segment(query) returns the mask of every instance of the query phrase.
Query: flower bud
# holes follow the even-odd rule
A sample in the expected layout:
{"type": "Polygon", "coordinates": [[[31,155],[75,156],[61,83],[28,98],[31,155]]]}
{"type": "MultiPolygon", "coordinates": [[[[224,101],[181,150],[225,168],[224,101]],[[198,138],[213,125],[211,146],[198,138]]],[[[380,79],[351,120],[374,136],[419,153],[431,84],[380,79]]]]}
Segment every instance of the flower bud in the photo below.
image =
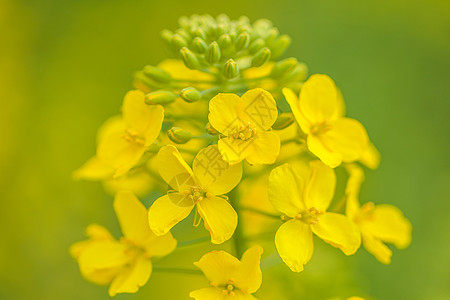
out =
{"type": "Polygon", "coordinates": [[[206,43],[202,38],[198,37],[196,37],[192,42],[192,49],[196,52],[201,54],[206,52],[207,47],[208,47],[206,43]]]}
{"type": "Polygon", "coordinates": [[[246,32],[244,32],[240,34],[239,35],[236,39],[235,44],[236,50],[239,51],[246,49],[248,47],[250,40],[250,35],[246,32]]]}
{"type": "Polygon", "coordinates": [[[177,34],[184,38],[186,41],[190,41],[192,37],[191,36],[185,29],[180,28],[175,31],[175,34],[177,34]]]}
{"type": "Polygon", "coordinates": [[[149,105],[153,105],[158,104],[162,105],[170,103],[174,101],[177,97],[177,95],[172,92],[164,90],[160,90],[158,91],[152,92],[146,95],[145,98],[145,103],[149,105]]]}
{"type": "Polygon", "coordinates": [[[279,30],[277,28],[274,28],[270,29],[266,36],[265,41],[267,45],[269,45],[275,41],[279,34],[279,30]]]}
{"type": "Polygon", "coordinates": [[[264,47],[265,43],[263,39],[262,38],[258,38],[250,44],[249,48],[249,52],[252,54],[257,53],[260,49],[264,47]]]}
{"type": "Polygon", "coordinates": [[[220,47],[216,41],[213,41],[208,47],[206,51],[205,57],[206,61],[210,64],[213,64],[219,62],[221,57],[220,47]]]}
{"type": "Polygon", "coordinates": [[[259,67],[266,63],[270,58],[271,54],[270,48],[264,47],[256,53],[254,57],[252,58],[251,65],[253,67],[259,67]]]}
{"type": "Polygon", "coordinates": [[[174,48],[177,50],[188,45],[186,39],[181,36],[178,34],[174,34],[171,41],[174,48]]]}
{"type": "Polygon", "coordinates": [[[276,64],[273,68],[270,75],[274,78],[279,78],[287,76],[298,66],[298,62],[296,58],[287,58],[276,63],[276,64]]]}
{"type": "Polygon", "coordinates": [[[198,69],[200,65],[200,64],[195,54],[190,50],[186,47],[184,47],[180,49],[180,54],[183,61],[187,68],[188,67],[190,69],[198,69]]]}
{"type": "Polygon", "coordinates": [[[282,55],[284,52],[289,46],[291,42],[291,38],[287,35],[282,35],[276,40],[272,43],[270,47],[272,52],[272,58],[276,58],[282,55]]]}
{"type": "Polygon", "coordinates": [[[209,122],[206,125],[205,130],[208,134],[213,135],[217,135],[220,133],[213,127],[212,126],[209,122]]]}
{"type": "Polygon", "coordinates": [[[188,142],[192,138],[192,134],[189,132],[181,128],[177,127],[172,127],[171,129],[167,131],[167,134],[170,140],[175,143],[178,144],[184,144],[188,142]]]}
{"type": "Polygon", "coordinates": [[[303,81],[307,78],[308,70],[307,65],[304,63],[299,63],[293,70],[284,77],[282,78],[286,80],[299,81],[303,81]]]}
{"type": "Polygon", "coordinates": [[[232,79],[238,76],[239,74],[239,70],[237,64],[233,59],[229,59],[225,64],[224,66],[223,73],[224,76],[229,79],[232,79]]]}
{"type": "Polygon", "coordinates": [[[274,124],[273,123],[272,127],[274,130],[279,130],[284,129],[291,125],[294,121],[294,117],[292,113],[288,112],[289,113],[280,113],[274,124]]]}
{"type": "Polygon", "coordinates": [[[204,40],[208,39],[207,38],[205,31],[201,28],[198,28],[193,32],[194,36],[198,37],[204,40]]]}
{"type": "Polygon", "coordinates": [[[232,40],[229,34],[224,34],[220,36],[218,40],[218,43],[221,49],[226,49],[230,47],[232,43],[232,40]]]}
{"type": "Polygon", "coordinates": [[[161,83],[169,83],[172,79],[171,75],[167,72],[166,71],[156,67],[149,65],[148,65],[143,68],[143,73],[150,78],[155,81],[161,83]]]}
{"type": "Polygon", "coordinates": [[[162,40],[165,41],[168,45],[172,45],[172,43],[173,33],[169,30],[162,30],[160,34],[162,40]]]}
{"type": "Polygon", "coordinates": [[[180,93],[180,97],[187,102],[191,103],[194,102],[195,102],[201,99],[201,95],[199,91],[196,88],[192,87],[187,87],[189,88],[184,88],[180,93]]]}

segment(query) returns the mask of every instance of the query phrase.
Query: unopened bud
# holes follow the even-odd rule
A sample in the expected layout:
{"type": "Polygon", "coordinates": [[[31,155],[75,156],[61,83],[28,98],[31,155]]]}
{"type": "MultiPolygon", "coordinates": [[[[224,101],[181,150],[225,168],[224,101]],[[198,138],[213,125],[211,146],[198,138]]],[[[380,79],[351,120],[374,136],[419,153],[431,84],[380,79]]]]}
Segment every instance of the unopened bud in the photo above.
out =
{"type": "Polygon", "coordinates": [[[192,138],[192,134],[189,132],[181,128],[177,127],[172,127],[171,129],[167,131],[167,134],[170,140],[175,143],[178,144],[184,144],[188,142],[192,138]]]}
{"type": "Polygon", "coordinates": [[[264,47],[256,53],[254,57],[252,58],[251,65],[253,67],[259,67],[266,63],[270,58],[271,54],[270,48],[264,47]]]}
{"type": "Polygon", "coordinates": [[[167,72],[166,71],[156,67],[149,65],[148,65],[143,68],[143,73],[154,81],[162,83],[167,83],[171,81],[172,79],[171,75],[167,72]]]}
{"type": "Polygon", "coordinates": [[[177,97],[177,95],[172,92],[163,90],[152,92],[145,96],[145,103],[149,105],[153,105],[158,104],[162,105],[170,103],[174,101],[177,97]]]}
{"type": "Polygon", "coordinates": [[[265,39],[266,44],[269,45],[275,41],[279,34],[279,30],[277,28],[273,28],[271,29],[270,29],[265,39]]]}
{"type": "Polygon", "coordinates": [[[221,49],[226,49],[230,47],[232,43],[232,40],[229,34],[224,34],[220,36],[218,40],[218,43],[221,49]]]}
{"type": "Polygon", "coordinates": [[[174,34],[171,41],[174,48],[177,50],[188,45],[186,39],[178,34],[174,34]]]}
{"type": "Polygon", "coordinates": [[[259,38],[254,41],[253,41],[249,47],[249,52],[252,54],[257,53],[260,49],[264,47],[265,43],[263,39],[259,38]]]}
{"type": "Polygon", "coordinates": [[[219,62],[221,57],[220,47],[216,41],[213,41],[208,47],[206,51],[205,57],[206,61],[210,64],[213,64],[219,62]]]}
{"type": "Polygon", "coordinates": [[[286,128],[291,125],[294,121],[294,117],[292,113],[288,112],[290,113],[282,113],[278,115],[278,117],[275,122],[272,126],[272,128],[276,130],[280,130],[286,128]]]}
{"type": "Polygon", "coordinates": [[[207,47],[208,47],[206,43],[202,38],[198,37],[196,37],[192,42],[192,49],[196,52],[201,54],[206,52],[207,47]]]}
{"type": "Polygon", "coordinates": [[[304,63],[299,63],[294,69],[293,71],[289,73],[284,77],[282,77],[286,80],[299,81],[304,81],[307,77],[308,72],[308,68],[306,64],[304,63]]]}
{"type": "Polygon", "coordinates": [[[208,134],[213,135],[217,135],[220,133],[213,127],[212,126],[209,122],[206,125],[205,129],[208,134]]]}
{"type": "Polygon", "coordinates": [[[190,50],[186,47],[184,47],[180,49],[180,55],[185,65],[190,69],[198,69],[200,65],[200,64],[195,54],[190,50]]]}
{"type": "Polygon", "coordinates": [[[276,40],[272,43],[270,47],[272,51],[272,58],[276,58],[282,55],[287,48],[288,48],[291,43],[291,38],[287,35],[282,35],[276,40]]]}
{"type": "Polygon", "coordinates": [[[201,28],[197,28],[194,32],[194,36],[198,37],[204,40],[208,39],[207,38],[205,31],[201,28]]]}
{"type": "Polygon", "coordinates": [[[235,46],[237,51],[240,51],[245,49],[248,47],[250,40],[250,35],[246,32],[242,32],[236,39],[235,46]]]}
{"type": "Polygon", "coordinates": [[[183,88],[185,89],[181,90],[180,97],[187,102],[191,103],[194,102],[195,102],[201,99],[201,95],[199,91],[195,88],[193,87],[189,87],[187,88],[183,88]]]}
{"type": "Polygon", "coordinates": [[[297,67],[298,63],[297,59],[295,58],[287,58],[276,63],[276,64],[273,68],[270,75],[274,78],[279,78],[287,76],[297,67]]]}
{"type": "Polygon", "coordinates": [[[233,59],[229,59],[225,64],[224,66],[223,73],[224,76],[229,79],[232,79],[238,76],[239,74],[239,70],[237,64],[233,59]]]}
{"type": "Polygon", "coordinates": [[[182,28],[180,28],[175,31],[175,34],[177,34],[184,38],[186,41],[190,41],[192,37],[191,36],[188,31],[182,28]]]}

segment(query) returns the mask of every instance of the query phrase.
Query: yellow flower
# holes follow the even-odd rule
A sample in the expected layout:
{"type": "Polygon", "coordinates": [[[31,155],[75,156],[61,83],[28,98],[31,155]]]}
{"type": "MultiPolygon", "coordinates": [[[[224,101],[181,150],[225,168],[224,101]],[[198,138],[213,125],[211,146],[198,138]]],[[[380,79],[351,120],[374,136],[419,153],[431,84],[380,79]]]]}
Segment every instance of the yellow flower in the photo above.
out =
{"type": "Polygon", "coordinates": [[[361,184],[364,179],[364,174],[362,169],[354,163],[346,166],[350,176],[347,183],[346,190],[347,203],[346,208],[346,213],[349,218],[353,220],[360,230],[364,248],[382,263],[387,264],[391,263],[392,251],[383,243],[389,243],[393,244],[400,249],[406,248],[411,242],[412,226],[409,220],[403,216],[402,212],[395,206],[386,204],[376,205],[370,202],[360,206],[358,196],[361,184]]]}
{"type": "Polygon", "coordinates": [[[230,238],[233,234],[237,224],[237,215],[234,209],[222,195],[232,190],[240,181],[242,174],[242,164],[230,165],[223,160],[216,145],[212,145],[201,150],[194,159],[192,169],[186,164],[175,146],[168,145],[161,148],[158,154],[158,166],[160,175],[169,185],[173,189],[155,201],[149,210],[149,220],[150,228],[158,235],[166,234],[176,224],[187,217],[195,207],[203,220],[205,227],[211,234],[211,241],[216,244],[222,243],[230,238]]]}
{"type": "Polygon", "coordinates": [[[233,164],[241,161],[245,159],[251,164],[270,164],[275,162],[280,150],[280,138],[276,133],[269,131],[274,122],[276,121],[278,113],[275,101],[270,93],[262,89],[258,88],[247,91],[241,98],[235,94],[225,93],[220,93],[210,100],[209,109],[209,121],[212,126],[224,136],[219,140],[218,145],[220,151],[224,159],[233,164]]]}
{"type": "Polygon", "coordinates": [[[114,177],[116,178],[128,172],[141,158],[147,148],[155,141],[159,134],[164,117],[164,111],[162,106],[158,105],[146,105],[144,101],[144,93],[138,90],[128,91],[125,97],[122,108],[122,119],[108,125],[99,136],[97,151],[97,158],[101,161],[111,166],[114,170],[114,177]]]}
{"type": "Polygon", "coordinates": [[[87,233],[89,239],[72,245],[70,250],[71,254],[78,262],[82,275],[89,281],[102,285],[110,284],[109,295],[114,296],[119,293],[134,293],[147,282],[152,271],[151,257],[165,256],[174,250],[176,246],[176,241],[170,233],[159,237],[150,230],[147,219],[147,210],[141,202],[130,191],[120,191],[114,199],[114,208],[124,235],[120,240],[114,239],[107,229],[95,224],[88,226],[87,233]]]}
{"type": "Polygon", "coordinates": [[[316,74],[310,77],[301,88],[300,95],[298,98],[293,91],[285,88],[283,92],[299,125],[307,136],[307,143],[308,149],[327,165],[333,168],[339,166],[343,162],[352,162],[360,159],[367,150],[368,152],[369,142],[366,130],[360,122],[354,119],[344,117],[344,112],[343,101],[339,92],[332,79],[326,75],[316,74]]]}
{"type": "Polygon", "coordinates": [[[303,266],[310,260],[313,252],[313,233],[329,244],[340,249],[347,255],[355,254],[360,245],[360,237],[357,226],[345,216],[337,213],[326,212],[334,193],[336,179],[334,171],[319,161],[312,161],[310,171],[306,168],[295,168],[288,163],[276,168],[271,172],[269,180],[269,199],[276,209],[285,214],[287,221],[277,230],[275,242],[279,255],[292,271],[299,272],[303,270],[303,266]]]}
{"type": "Polygon", "coordinates": [[[260,267],[260,260],[263,250],[260,246],[256,245],[247,250],[243,255],[240,261],[235,257],[224,251],[213,251],[206,254],[197,262],[193,263],[202,270],[205,275],[210,282],[210,287],[200,289],[191,292],[190,297],[199,300],[229,300],[233,299],[240,300],[257,300],[252,294],[258,290],[262,282],[262,273],[260,267]]]}

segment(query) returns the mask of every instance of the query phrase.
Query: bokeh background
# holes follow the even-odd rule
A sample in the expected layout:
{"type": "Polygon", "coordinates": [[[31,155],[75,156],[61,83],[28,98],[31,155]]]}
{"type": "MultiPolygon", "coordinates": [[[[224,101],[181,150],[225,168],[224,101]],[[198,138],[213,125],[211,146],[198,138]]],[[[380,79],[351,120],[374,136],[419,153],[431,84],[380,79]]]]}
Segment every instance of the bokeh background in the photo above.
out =
{"type": "MultiPolygon", "coordinates": [[[[378,170],[369,172],[362,193],[362,200],[398,205],[413,224],[413,242],[408,249],[394,252],[393,262],[388,267],[379,263],[362,249],[354,256],[346,258],[331,247],[319,247],[306,271],[300,274],[288,273],[284,265],[270,268],[271,278],[264,281],[259,295],[261,299],[282,299],[269,291],[284,290],[286,299],[323,299],[330,296],[369,295],[376,299],[450,299],[450,120],[450,2],[446,0],[369,0],[365,1],[303,0],[200,1],[84,0],[0,0],[0,7],[0,253],[0,299],[108,299],[107,290],[84,281],[68,252],[69,245],[83,238],[84,227],[93,222],[105,225],[118,235],[119,229],[112,207],[111,197],[105,194],[99,183],[73,181],[70,174],[94,153],[96,129],[105,119],[117,112],[124,94],[131,86],[132,73],[147,64],[156,64],[165,57],[158,32],[164,28],[175,29],[178,16],[196,13],[227,14],[234,18],[245,14],[253,20],[263,17],[271,19],[282,32],[291,35],[294,42],[285,56],[295,56],[308,64],[312,73],[326,73],[332,76],[343,91],[348,107],[348,114],[362,121],[382,154],[382,164],[378,170]]],[[[203,285],[205,280],[196,275],[155,273],[138,295],[120,295],[116,299],[188,299],[188,292],[203,285]]],[[[188,253],[194,261],[202,252],[188,247],[177,257],[181,261],[188,253]]]]}

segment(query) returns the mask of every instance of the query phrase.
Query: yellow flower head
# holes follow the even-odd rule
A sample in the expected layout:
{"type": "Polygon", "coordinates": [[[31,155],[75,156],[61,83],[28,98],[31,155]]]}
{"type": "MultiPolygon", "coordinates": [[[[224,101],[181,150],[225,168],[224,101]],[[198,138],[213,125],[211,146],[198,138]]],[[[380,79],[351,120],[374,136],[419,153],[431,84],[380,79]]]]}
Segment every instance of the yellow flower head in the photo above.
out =
{"type": "Polygon", "coordinates": [[[167,255],[175,249],[177,243],[170,233],[162,236],[157,236],[149,229],[147,218],[147,210],[141,202],[131,192],[121,191],[115,196],[114,207],[124,236],[120,240],[116,240],[106,229],[98,225],[90,225],[87,229],[88,240],[79,242],[73,245],[70,250],[73,257],[77,260],[82,274],[86,279],[98,284],[105,285],[110,284],[109,295],[114,296],[119,293],[134,293],[147,282],[152,270],[151,257],[158,257],[167,255]]]}
{"type": "Polygon", "coordinates": [[[237,225],[237,215],[235,211],[225,198],[219,196],[230,192],[239,182],[242,175],[242,164],[229,165],[222,157],[216,145],[209,146],[201,150],[194,159],[192,169],[186,164],[175,146],[168,145],[161,148],[158,154],[158,166],[161,177],[169,184],[172,189],[168,194],[161,197],[154,202],[149,211],[149,220],[150,228],[158,235],[166,234],[176,224],[187,217],[195,206],[210,234],[212,243],[221,244],[232,236],[237,225]]]}
{"type": "Polygon", "coordinates": [[[235,299],[246,300],[257,300],[252,294],[258,290],[262,282],[262,273],[260,267],[260,261],[263,250],[260,246],[256,245],[247,250],[243,255],[240,261],[235,257],[224,251],[213,251],[206,254],[197,262],[193,263],[202,270],[205,275],[210,282],[210,287],[200,289],[191,292],[190,296],[197,300],[210,300],[214,299],[221,300],[235,299]]]}
{"type": "Polygon", "coordinates": [[[138,90],[128,91],[125,97],[122,108],[122,119],[108,125],[99,135],[99,139],[97,149],[97,157],[105,163],[113,167],[115,171],[114,177],[118,177],[128,172],[141,158],[147,148],[155,141],[159,134],[164,117],[164,110],[162,106],[158,105],[147,105],[144,101],[145,96],[143,92],[138,90]]]}
{"type": "Polygon", "coordinates": [[[300,127],[307,136],[307,145],[309,150],[319,158],[322,162],[331,167],[336,167],[343,162],[352,162],[360,159],[367,150],[368,152],[369,142],[367,132],[361,123],[354,119],[344,117],[344,104],[340,94],[332,79],[326,75],[314,74],[303,84],[298,98],[293,91],[285,88],[283,92],[300,127]]]}
{"type": "Polygon", "coordinates": [[[374,256],[379,261],[385,264],[391,263],[392,251],[383,243],[389,243],[393,244],[400,249],[406,248],[411,242],[412,226],[409,220],[403,216],[403,213],[395,206],[386,204],[376,205],[370,202],[360,206],[358,196],[361,184],[364,179],[364,174],[362,169],[354,163],[346,166],[349,176],[346,188],[346,195],[347,199],[346,212],[347,216],[355,222],[361,232],[362,242],[365,249],[374,256]]]}
{"type": "Polygon", "coordinates": [[[277,119],[278,112],[275,101],[270,93],[262,89],[258,88],[247,91],[241,98],[234,94],[224,93],[220,93],[210,100],[209,109],[209,123],[224,136],[218,142],[219,149],[224,159],[233,164],[241,161],[245,159],[251,164],[270,164],[275,162],[280,150],[280,139],[278,135],[270,131],[271,127],[277,119]]]}
{"type": "Polygon", "coordinates": [[[355,254],[360,245],[360,236],[356,225],[343,215],[326,211],[333,197],[336,180],[334,171],[319,161],[312,161],[310,170],[303,168],[295,168],[288,163],[276,168],[271,172],[269,180],[269,199],[276,209],[286,215],[286,222],[277,230],[275,242],[279,255],[292,271],[299,272],[303,270],[303,266],[310,260],[313,252],[313,233],[329,244],[340,249],[347,255],[355,254]]]}

